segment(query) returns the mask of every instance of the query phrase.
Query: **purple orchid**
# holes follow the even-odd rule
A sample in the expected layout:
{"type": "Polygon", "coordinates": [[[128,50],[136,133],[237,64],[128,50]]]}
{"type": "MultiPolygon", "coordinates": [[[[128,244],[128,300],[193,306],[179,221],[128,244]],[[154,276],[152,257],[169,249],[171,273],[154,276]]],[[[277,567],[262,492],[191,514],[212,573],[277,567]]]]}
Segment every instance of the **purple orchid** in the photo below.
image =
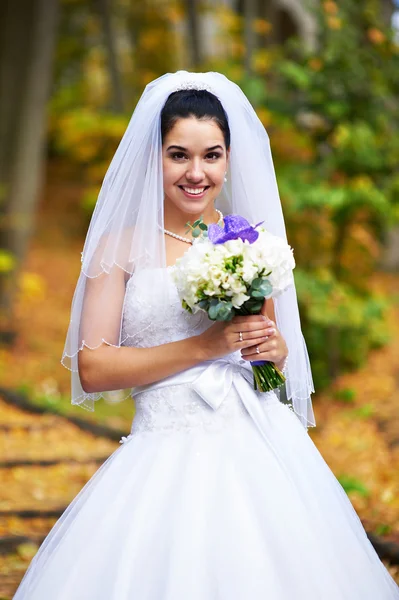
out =
{"type": "Polygon", "coordinates": [[[222,228],[216,224],[212,224],[208,226],[208,239],[214,244],[221,244],[230,240],[240,239],[243,241],[247,241],[251,244],[257,240],[259,234],[256,229],[263,221],[257,224],[253,228],[246,219],[238,215],[228,215],[224,217],[224,228],[222,228]]]}

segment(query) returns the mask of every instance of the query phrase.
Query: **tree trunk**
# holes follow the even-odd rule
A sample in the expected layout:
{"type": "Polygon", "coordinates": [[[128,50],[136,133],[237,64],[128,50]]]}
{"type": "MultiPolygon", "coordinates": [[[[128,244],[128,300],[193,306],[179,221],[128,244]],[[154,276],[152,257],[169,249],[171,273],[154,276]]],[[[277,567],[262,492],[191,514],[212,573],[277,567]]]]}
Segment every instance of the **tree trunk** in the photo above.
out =
{"type": "Polygon", "coordinates": [[[9,331],[13,330],[12,307],[17,285],[19,269],[26,252],[34,224],[34,219],[40,185],[44,149],[46,104],[48,97],[58,9],[58,0],[37,0],[33,2],[26,0],[7,0],[2,7],[2,29],[4,33],[2,41],[2,53],[0,59],[0,75],[2,104],[1,108],[4,112],[1,117],[0,136],[3,149],[5,144],[7,155],[0,151],[0,174],[3,193],[2,200],[2,219],[0,233],[0,247],[13,255],[16,262],[14,269],[1,277],[0,286],[1,326],[9,331]]]}
{"type": "Polygon", "coordinates": [[[124,110],[124,99],[123,86],[119,70],[115,39],[115,34],[112,22],[111,0],[97,0],[98,9],[101,16],[104,40],[108,56],[108,69],[112,93],[112,107],[115,113],[122,113],[124,110]]]}
{"type": "Polygon", "coordinates": [[[188,29],[189,45],[191,52],[191,57],[192,67],[195,69],[199,68],[202,58],[200,44],[200,31],[198,15],[198,6],[196,0],[187,0],[186,5],[187,9],[188,29]]]}
{"type": "Polygon", "coordinates": [[[245,57],[245,71],[247,76],[252,75],[252,60],[254,52],[256,48],[256,33],[253,26],[257,15],[257,0],[244,0],[244,29],[245,57]]]}

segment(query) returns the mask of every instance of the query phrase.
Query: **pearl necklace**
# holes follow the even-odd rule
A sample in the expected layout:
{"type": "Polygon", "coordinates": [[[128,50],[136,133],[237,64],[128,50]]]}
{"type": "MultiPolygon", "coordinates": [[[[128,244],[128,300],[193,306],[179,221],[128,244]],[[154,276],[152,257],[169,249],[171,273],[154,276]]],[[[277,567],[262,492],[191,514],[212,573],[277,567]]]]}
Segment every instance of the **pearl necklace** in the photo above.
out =
{"type": "MultiPolygon", "coordinates": [[[[193,244],[196,238],[194,238],[190,239],[179,235],[172,232],[166,229],[163,229],[164,233],[174,238],[184,242],[186,243],[193,244]]],[[[216,208],[215,207],[215,211],[218,213],[219,217],[217,224],[220,225],[223,219],[223,215],[221,211],[216,208]]]]}

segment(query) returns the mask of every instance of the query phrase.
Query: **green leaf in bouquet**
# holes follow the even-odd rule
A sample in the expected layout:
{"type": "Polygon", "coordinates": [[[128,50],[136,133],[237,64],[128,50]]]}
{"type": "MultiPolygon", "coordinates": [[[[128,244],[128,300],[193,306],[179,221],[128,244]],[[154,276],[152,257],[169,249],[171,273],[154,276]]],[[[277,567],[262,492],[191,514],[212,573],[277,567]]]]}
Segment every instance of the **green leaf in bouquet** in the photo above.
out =
{"type": "Polygon", "coordinates": [[[193,229],[192,232],[192,236],[195,238],[199,237],[201,233],[201,230],[197,229],[193,229]]]}
{"type": "Polygon", "coordinates": [[[192,309],[191,308],[183,298],[182,303],[182,307],[189,312],[192,313],[192,309]]]}
{"type": "Polygon", "coordinates": [[[203,231],[207,231],[208,228],[206,224],[202,222],[198,224],[198,227],[203,231]]]}
{"type": "Polygon", "coordinates": [[[260,288],[265,294],[265,296],[269,296],[269,294],[271,294],[273,290],[273,286],[272,285],[268,279],[264,279],[262,284],[260,288]]]}
{"type": "Polygon", "coordinates": [[[234,315],[233,307],[231,302],[227,302],[221,301],[217,306],[217,320],[223,321],[227,321],[231,320],[234,315]]]}
{"type": "Polygon", "coordinates": [[[265,296],[264,292],[260,290],[252,290],[250,294],[252,298],[256,298],[260,299],[261,298],[263,299],[265,296]]]}
{"type": "Polygon", "coordinates": [[[252,283],[250,290],[249,288],[249,293],[252,298],[258,298],[256,299],[264,298],[272,293],[273,287],[267,279],[257,279],[255,288],[252,283]],[[260,284],[258,283],[260,280],[260,284]]]}
{"type": "Polygon", "coordinates": [[[262,278],[256,278],[252,281],[251,288],[251,289],[255,290],[260,288],[262,284],[263,280],[262,278]]]}
{"type": "Polygon", "coordinates": [[[211,320],[217,320],[218,318],[218,302],[217,300],[216,304],[212,304],[212,300],[211,302],[208,311],[208,315],[211,320]]]}
{"type": "Polygon", "coordinates": [[[259,291],[262,291],[265,297],[271,294],[273,290],[273,288],[269,280],[267,279],[263,279],[262,283],[259,289],[259,291]]]}
{"type": "Polygon", "coordinates": [[[198,302],[198,306],[202,309],[206,311],[208,310],[209,306],[209,300],[205,299],[202,299],[202,300],[198,302]]]}
{"type": "Polygon", "coordinates": [[[260,311],[263,305],[263,297],[261,300],[253,299],[250,300],[244,303],[244,308],[249,311],[250,314],[259,314],[260,311]]]}

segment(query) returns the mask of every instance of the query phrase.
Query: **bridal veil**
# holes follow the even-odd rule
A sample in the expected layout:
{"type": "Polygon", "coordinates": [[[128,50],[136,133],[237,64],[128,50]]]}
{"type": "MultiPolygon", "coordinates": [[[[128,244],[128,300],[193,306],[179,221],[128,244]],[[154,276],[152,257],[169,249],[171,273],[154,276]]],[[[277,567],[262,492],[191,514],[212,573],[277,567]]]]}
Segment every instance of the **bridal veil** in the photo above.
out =
{"type": "MultiPolygon", "coordinates": [[[[264,220],[264,226],[272,233],[287,239],[268,135],[250,103],[240,88],[218,72],[199,73],[179,72],[163,75],[146,86],[105,176],[92,217],[83,249],[81,270],[72,301],[71,318],[61,362],[71,370],[72,403],[92,411],[96,400],[103,396],[112,398],[112,392],[87,393],[82,388],[78,368],[78,353],[84,347],[97,348],[103,343],[119,347],[124,344],[122,324],[126,282],[143,269],[154,269],[153,285],[164,291],[164,301],[168,303],[168,286],[161,285],[166,269],[164,234],[162,155],[160,117],[161,111],[169,95],[179,89],[206,89],[218,97],[227,115],[231,134],[231,149],[227,181],[215,205],[225,214],[240,214],[253,224],[264,220]]],[[[314,390],[307,348],[302,334],[295,285],[291,285],[284,293],[274,300],[277,325],[289,349],[286,388],[287,397],[304,427],[314,426],[315,422],[310,395],[314,390]]],[[[135,390],[126,390],[129,395],[135,390]]]]}

